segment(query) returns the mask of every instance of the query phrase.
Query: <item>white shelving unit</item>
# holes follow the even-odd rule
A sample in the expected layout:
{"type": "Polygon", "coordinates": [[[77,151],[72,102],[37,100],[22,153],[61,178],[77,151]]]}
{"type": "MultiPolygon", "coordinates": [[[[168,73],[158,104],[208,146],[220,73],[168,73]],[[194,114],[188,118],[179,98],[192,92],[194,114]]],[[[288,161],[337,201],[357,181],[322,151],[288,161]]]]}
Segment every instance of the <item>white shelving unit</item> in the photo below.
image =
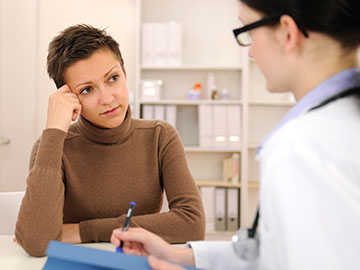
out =
{"type": "Polygon", "coordinates": [[[272,94],[267,93],[265,89],[265,80],[253,61],[249,60],[247,50],[238,46],[232,34],[232,29],[239,27],[237,2],[226,0],[197,0],[189,2],[182,0],[137,0],[137,44],[136,83],[137,87],[134,97],[134,111],[136,117],[140,117],[142,105],[150,104],[157,105],[175,105],[177,109],[177,128],[183,141],[190,169],[199,186],[231,187],[240,188],[240,227],[250,226],[257,207],[259,179],[258,166],[255,160],[256,149],[267,135],[294,104],[288,95],[272,94]],[[176,67],[153,67],[143,66],[141,62],[141,25],[145,22],[157,22],[161,23],[175,21],[181,24],[183,33],[182,66],[176,67]],[[239,105],[241,109],[241,147],[231,148],[204,148],[199,146],[199,133],[198,106],[204,104],[239,105]],[[187,100],[187,93],[197,81],[206,87],[206,77],[209,72],[214,73],[219,90],[226,88],[229,94],[229,100],[187,100]],[[222,160],[233,153],[240,153],[240,174],[241,182],[237,184],[230,184],[222,182],[222,160]],[[149,101],[141,100],[140,93],[140,83],[142,79],[163,79],[162,96],[160,101],[149,101]]]}

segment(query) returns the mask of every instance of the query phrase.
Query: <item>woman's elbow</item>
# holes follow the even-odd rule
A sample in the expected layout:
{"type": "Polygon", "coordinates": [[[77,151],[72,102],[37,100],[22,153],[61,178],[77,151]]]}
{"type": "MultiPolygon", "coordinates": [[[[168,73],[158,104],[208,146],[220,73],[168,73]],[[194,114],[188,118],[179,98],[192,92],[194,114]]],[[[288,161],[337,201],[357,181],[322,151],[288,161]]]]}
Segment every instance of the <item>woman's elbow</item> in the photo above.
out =
{"type": "Polygon", "coordinates": [[[28,235],[24,236],[21,234],[17,232],[15,232],[16,241],[25,251],[27,253],[31,256],[37,257],[41,257],[46,256],[46,251],[50,240],[61,240],[61,232],[59,236],[55,237],[48,237],[32,235],[28,235]]]}

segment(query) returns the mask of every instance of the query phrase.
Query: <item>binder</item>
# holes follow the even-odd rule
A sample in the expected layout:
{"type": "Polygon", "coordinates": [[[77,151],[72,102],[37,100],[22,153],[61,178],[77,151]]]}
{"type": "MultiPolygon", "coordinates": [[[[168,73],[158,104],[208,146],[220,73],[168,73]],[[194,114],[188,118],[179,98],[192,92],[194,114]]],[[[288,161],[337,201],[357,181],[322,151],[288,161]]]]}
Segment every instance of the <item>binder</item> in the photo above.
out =
{"type": "Polygon", "coordinates": [[[232,105],[227,107],[227,116],[226,118],[228,122],[227,129],[227,144],[229,148],[239,148],[241,145],[241,140],[240,142],[241,134],[241,110],[240,106],[232,105]]]}
{"type": "Polygon", "coordinates": [[[234,231],[238,230],[239,226],[239,189],[235,188],[228,188],[227,191],[227,230],[230,231],[234,231]]]}
{"type": "Polygon", "coordinates": [[[226,147],[227,145],[227,139],[226,141],[227,135],[227,107],[222,105],[216,105],[214,106],[213,107],[213,111],[214,131],[214,135],[213,140],[215,148],[216,147],[226,147]]]}
{"type": "Polygon", "coordinates": [[[206,218],[206,232],[210,232],[215,230],[215,187],[213,186],[203,186],[201,187],[200,188],[200,192],[204,207],[205,214],[206,218]]]}
{"type": "Polygon", "coordinates": [[[154,32],[154,28],[152,23],[143,23],[142,28],[142,45],[141,43],[142,49],[142,64],[143,66],[152,67],[154,64],[154,42],[153,38],[154,32]]]}
{"type": "MultiPolygon", "coordinates": [[[[128,270],[133,269],[144,270],[151,269],[147,262],[147,258],[142,256],[129,255],[127,254],[108,251],[80,246],[54,241],[50,241],[49,245],[46,252],[48,258],[44,266],[43,270],[61,270],[65,269],[70,270],[90,270],[111,269],[128,270]]],[[[186,269],[196,269],[196,268],[185,265],[180,265],[186,269]]]]}
{"type": "Polygon", "coordinates": [[[199,105],[198,108],[199,119],[200,147],[211,147],[214,145],[213,142],[213,106],[205,105],[199,105]]]}
{"type": "Polygon", "coordinates": [[[162,23],[153,23],[154,31],[153,37],[154,43],[154,66],[158,66],[162,67],[164,66],[168,66],[168,60],[169,56],[168,51],[168,24],[162,23]]]}
{"type": "Polygon", "coordinates": [[[216,188],[215,191],[215,205],[216,203],[215,210],[215,218],[216,216],[215,225],[215,230],[218,231],[225,231],[226,229],[226,192],[225,188],[216,188]]]}
{"type": "Polygon", "coordinates": [[[170,124],[176,128],[176,106],[172,105],[167,105],[166,108],[166,121],[170,123],[170,124]]]}
{"type": "Polygon", "coordinates": [[[159,120],[165,120],[165,106],[163,105],[155,105],[154,114],[154,119],[159,120]]]}
{"type": "Polygon", "coordinates": [[[154,115],[153,116],[154,106],[152,105],[143,105],[142,108],[142,119],[153,119],[154,115]]]}
{"type": "Polygon", "coordinates": [[[168,64],[170,66],[181,66],[182,62],[182,29],[181,24],[173,22],[172,22],[168,24],[168,57],[169,55],[168,64]]]}

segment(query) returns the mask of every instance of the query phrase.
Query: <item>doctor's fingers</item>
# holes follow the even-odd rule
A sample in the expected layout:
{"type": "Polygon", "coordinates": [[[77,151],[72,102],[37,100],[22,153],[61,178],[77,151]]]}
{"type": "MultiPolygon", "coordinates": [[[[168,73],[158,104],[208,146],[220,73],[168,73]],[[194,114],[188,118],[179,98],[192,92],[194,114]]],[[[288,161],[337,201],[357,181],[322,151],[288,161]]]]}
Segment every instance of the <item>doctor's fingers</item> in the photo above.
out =
{"type": "Polygon", "coordinates": [[[153,256],[149,256],[148,261],[149,264],[152,269],[159,270],[185,270],[181,266],[173,264],[157,258],[153,256]]]}
{"type": "Polygon", "coordinates": [[[147,253],[158,257],[164,259],[170,258],[174,249],[174,248],[159,236],[144,229],[140,228],[130,228],[127,232],[123,232],[119,230],[115,232],[115,235],[125,241],[135,242],[139,244],[147,253]]]}
{"type": "Polygon", "coordinates": [[[140,228],[130,228],[125,232],[121,230],[123,229],[117,229],[113,231],[112,238],[114,237],[120,240],[125,241],[139,242],[140,243],[145,244],[150,241],[153,235],[153,234],[144,229],[140,228]]]}
{"type": "Polygon", "coordinates": [[[142,245],[136,242],[123,242],[123,251],[127,254],[135,255],[140,256],[149,256],[149,254],[144,248],[142,245]]]}

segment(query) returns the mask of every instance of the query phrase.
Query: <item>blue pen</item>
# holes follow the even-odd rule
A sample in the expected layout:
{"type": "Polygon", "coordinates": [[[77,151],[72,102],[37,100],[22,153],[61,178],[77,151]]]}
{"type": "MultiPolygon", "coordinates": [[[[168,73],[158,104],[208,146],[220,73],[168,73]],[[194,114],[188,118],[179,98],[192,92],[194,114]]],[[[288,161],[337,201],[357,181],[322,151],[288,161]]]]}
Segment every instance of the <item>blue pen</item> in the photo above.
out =
{"type": "MultiPolygon", "coordinates": [[[[122,229],[122,231],[127,231],[130,224],[130,219],[131,221],[132,214],[134,207],[136,204],[135,202],[131,201],[130,204],[130,206],[127,212],[126,219],[124,225],[122,229]]],[[[121,240],[120,245],[120,246],[116,248],[116,252],[124,253],[123,252],[123,243],[121,240]]]]}

